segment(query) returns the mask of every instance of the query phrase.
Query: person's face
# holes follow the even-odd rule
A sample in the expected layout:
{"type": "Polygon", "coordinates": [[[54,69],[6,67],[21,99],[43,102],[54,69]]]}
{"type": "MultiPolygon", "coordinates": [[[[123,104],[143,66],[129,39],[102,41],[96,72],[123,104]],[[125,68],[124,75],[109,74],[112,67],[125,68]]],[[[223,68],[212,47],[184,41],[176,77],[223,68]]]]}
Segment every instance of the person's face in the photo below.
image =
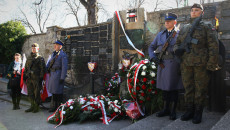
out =
{"type": "Polygon", "coordinates": [[[192,8],[190,13],[191,17],[191,18],[195,18],[200,16],[203,12],[200,8],[192,8]]]}
{"type": "Polygon", "coordinates": [[[166,19],[165,24],[166,29],[170,30],[168,29],[173,29],[175,24],[176,24],[176,20],[167,20],[166,19]]]}
{"type": "Polygon", "coordinates": [[[54,44],[54,47],[55,51],[59,51],[62,47],[62,45],[58,44],[54,44]]]}
{"type": "Polygon", "coordinates": [[[38,47],[32,47],[32,53],[37,53],[39,49],[38,47]]]}
{"type": "Polygon", "coordinates": [[[19,62],[21,58],[19,57],[21,56],[16,56],[14,57],[16,62],[19,62]]]}

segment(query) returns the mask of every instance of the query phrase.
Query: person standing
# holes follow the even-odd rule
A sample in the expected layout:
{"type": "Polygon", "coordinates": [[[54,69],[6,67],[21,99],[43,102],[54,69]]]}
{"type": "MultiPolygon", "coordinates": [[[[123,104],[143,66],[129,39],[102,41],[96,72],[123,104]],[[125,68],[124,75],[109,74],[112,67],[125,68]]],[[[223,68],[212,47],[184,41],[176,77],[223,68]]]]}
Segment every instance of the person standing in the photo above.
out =
{"type": "Polygon", "coordinates": [[[159,111],[156,115],[158,117],[169,116],[169,119],[174,120],[176,119],[176,110],[178,99],[178,90],[183,89],[183,86],[180,74],[179,73],[180,67],[179,63],[176,62],[173,51],[173,47],[176,41],[177,35],[175,28],[176,23],[177,15],[173,13],[167,13],[165,17],[165,27],[166,29],[158,33],[158,34],[154,40],[150,45],[148,50],[151,61],[153,61],[158,64],[157,77],[157,88],[161,89],[163,93],[162,94],[164,105],[163,110],[159,111]],[[162,51],[164,45],[165,47],[166,41],[168,44],[167,48],[163,53],[162,51]],[[170,103],[172,103],[172,108],[170,111],[170,103]],[[161,52],[163,54],[161,59],[160,56],[159,58],[161,52]]]}
{"type": "Polygon", "coordinates": [[[29,109],[25,110],[25,112],[31,112],[35,113],[39,111],[39,104],[41,103],[40,92],[42,88],[42,83],[44,75],[46,71],[45,62],[43,57],[38,53],[39,51],[39,46],[37,43],[33,43],[35,44],[32,44],[32,51],[28,58],[27,59],[25,66],[25,68],[23,78],[26,82],[27,86],[28,94],[31,105],[29,109]]]}
{"type": "Polygon", "coordinates": [[[20,105],[19,107],[21,96],[21,92],[20,83],[21,75],[22,65],[21,54],[17,53],[15,53],[14,58],[15,60],[12,62],[11,63],[8,68],[8,74],[10,77],[9,81],[9,85],[12,91],[12,95],[13,109],[14,110],[20,109],[20,105]]]}
{"type": "Polygon", "coordinates": [[[181,121],[187,121],[191,119],[194,124],[198,124],[201,122],[202,118],[203,109],[207,92],[210,75],[209,71],[215,71],[218,67],[218,55],[219,45],[216,32],[214,27],[210,24],[205,23],[201,19],[195,28],[194,32],[190,35],[193,39],[189,44],[189,48],[190,52],[185,50],[182,46],[186,36],[191,31],[195,21],[199,20],[202,16],[204,12],[203,10],[203,6],[199,4],[194,4],[191,8],[190,14],[191,18],[189,24],[187,24],[181,29],[177,39],[176,44],[174,50],[177,57],[180,57],[181,61],[181,66],[182,78],[183,84],[185,88],[185,95],[186,111],[181,117],[181,121]]]}
{"type": "Polygon", "coordinates": [[[47,65],[47,69],[49,74],[50,74],[48,85],[48,89],[51,94],[52,92],[51,107],[49,110],[49,112],[54,112],[60,104],[62,102],[64,85],[64,81],[66,77],[67,73],[68,63],[67,55],[65,53],[62,49],[62,46],[65,44],[59,40],[57,40],[54,44],[54,50],[55,50],[52,54],[51,58],[47,65]]]}

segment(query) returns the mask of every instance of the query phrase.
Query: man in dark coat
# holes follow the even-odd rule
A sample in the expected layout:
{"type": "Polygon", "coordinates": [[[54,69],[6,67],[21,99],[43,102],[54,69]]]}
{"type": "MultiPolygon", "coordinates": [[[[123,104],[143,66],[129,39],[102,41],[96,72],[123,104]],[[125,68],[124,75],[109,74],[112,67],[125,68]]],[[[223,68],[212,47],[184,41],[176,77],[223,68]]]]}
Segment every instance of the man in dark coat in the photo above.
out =
{"type": "Polygon", "coordinates": [[[150,59],[156,62],[159,62],[159,53],[161,52],[164,45],[169,37],[171,37],[171,40],[169,40],[167,49],[166,50],[163,54],[161,61],[161,62],[164,66],[165,67],[160,67],[162,66],[158,65],[157,76],[157,88],[161,89],[163,92],[164,107],[161,111],[156,114],[157,117],[161,117],[170,115],[170,120],[175,120],[176,118],[176,110],[178,98],[178,90],[183,88],[181,77],[179,74],[179,70],[180,68],[179,63],[176,62],[173,52],[173,47],[176,41],[177,35],[175,28],[176,23],[177,15],[176,15],[172,13],[167,13],[165,17],[165,25],[166,29],[158,33],[158,34],[154,40],[149,47],[149,53],[150,59]],[[171,101],[173,103],[171,112],[169,108],[169,107],[171,101]]]}
{"type": "Polygon", "coordinates": [[[62,49],[62,47],[64,44],[59,40],[58,40],[54,43],[54,47],[55,51],[54,51],[50,60],[47,65],[47,69],[49,74],[50,74],[49,80],[48,87],[49,92],[53,94],[52,96],[51,107],[49,111],[50,112],[54,112],[60,104],[62,101],[64,85],[64,81],[66,77],[67,73],[67,69],[68,65],[67,55],[65,53],[62,49]]]}
{"type": "Polygon", "coordinates": [[[28,95],[31,103],[31,105],[29,109],[25,110],[25,112],[31,112],[35,113],[39,111],[39,104],[41,103],[40,92],[42,88],[42,83],[44,75],[46,70],[44,58],[43,57],[39,55],[38,50],[39,52],[39,46],[37,43],[33,43],[35,44],[32,44],[32,51],[27,60],[25,66],[24,74],[23,78],[26,82],[28,91],[28,95]]]}

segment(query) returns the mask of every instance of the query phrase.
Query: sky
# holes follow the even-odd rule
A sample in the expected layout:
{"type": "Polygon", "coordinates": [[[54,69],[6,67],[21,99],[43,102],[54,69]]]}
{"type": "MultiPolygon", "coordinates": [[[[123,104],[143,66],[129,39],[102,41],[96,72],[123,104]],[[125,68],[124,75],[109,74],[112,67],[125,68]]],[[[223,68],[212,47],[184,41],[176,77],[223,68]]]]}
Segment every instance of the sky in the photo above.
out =
{"type": "MultiPolygon", "coordinates": [[[[0,0],[0,24],[8,21],[11,20],[23,18],[22,14],[19,9],[20,7],[26,15],[27,15],[28,19],[32,24],[35,28],[38,31],[38,27],[36,23],[36,19],[33,12],[31,8],[32,3],[40,0],[0,0]]],[[[74,16],[72,15],[66,15],[69,13],[67,9],[67,5],[63,2],[65,0],[43,0],[47,2],[47,7],[50,7],[52,1],[52,6],[53,10],[52,14],[47,22],[46,27],[57,25],[64,28],[77,26],[77,24],[74,16]]],[[[124,10],[129,8],[129,2],[133,0],[97,0],[104,9],[99,11],[98,15],[98,19],[99,23],[101,22],[105,22],[108,18],[112,18],[113,17],[113,13],[117,10],[124,10]]],[[[162,3],[158,6],[158,10],[163,10],[176,7],[176,0],[158,0],[162,3]]],[[[147,12],[151,12],[154,10],[155,6],[157,0],[145,0],[145,2],[142,6],[145,10],[147,12]]],[[[85,23],[86,15],[86,11],[83,6],[82,6],[79,12],[79,18],[82,25],[85,23]]],[[[194,3],[200,3],[200,0],[188,0],[189,5],[191,5],[194,3]]],[[[216,1],[214,2],[222,1],[224,0],[210,0],[211,2],[216,1]]],[[[27,29],[27,33],[30,34],[31,32],[28,27],[27,29]]],[[[182,1],[180,6],[179,4],[179,7],[183,7],[183,0],[182,1]]],[[[209,0],[205,0],[205,2],[207,1],[209,0]]]]}

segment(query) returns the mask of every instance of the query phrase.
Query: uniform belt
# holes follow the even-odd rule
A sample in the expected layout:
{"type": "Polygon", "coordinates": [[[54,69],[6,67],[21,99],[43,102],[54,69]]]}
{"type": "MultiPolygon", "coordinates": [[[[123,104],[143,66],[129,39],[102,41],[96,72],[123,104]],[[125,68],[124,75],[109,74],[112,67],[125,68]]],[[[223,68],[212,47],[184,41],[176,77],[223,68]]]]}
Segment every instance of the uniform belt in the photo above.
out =
{"type": "Polygon", "coordinates": [[[58,68],[51,68],[50,71],[54,72],[58,70],[61,70],[61,67],[56,67],[58,68]]]}

